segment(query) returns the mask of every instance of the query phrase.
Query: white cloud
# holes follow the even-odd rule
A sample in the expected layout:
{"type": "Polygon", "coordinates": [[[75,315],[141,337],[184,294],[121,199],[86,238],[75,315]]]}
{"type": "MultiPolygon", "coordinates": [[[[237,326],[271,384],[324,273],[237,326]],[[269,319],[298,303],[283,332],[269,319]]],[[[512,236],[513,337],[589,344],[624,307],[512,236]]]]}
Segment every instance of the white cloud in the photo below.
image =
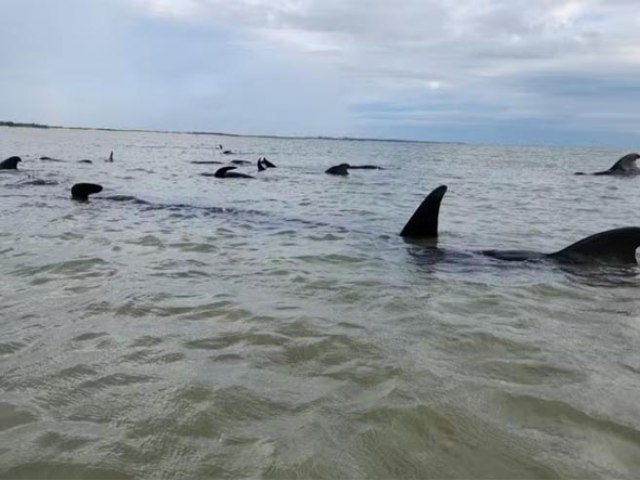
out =
{"type": "MultiPolygon", "coordinates": [[[[351,107],[357,109],[351,128],[364,124],[365,111],[357,107],[372,103],[385,106],[408,123],[447,118],[452,122],[510,122],[519,118],[552,123],[561,105],[576,126],[583,119],[607,118],[606,129],[628,127],[640,94],[629,87],[620,94],[619,79],[640,85],[640,30],[637,26],[637,0],[366,0],[104,0],[100,5],[113,5],[121,22],[115,25],[116,30],[131,28],[129,41],[144,42],[146,33],[133,35],[138,21],[172,31],[167,34],[189,37],[186,32],[199,32],[192,40],[176,39],[188,59],[171,68],[179,54],[171,51],[171,36],[159,48],[167,50],[166,62],[153,52],[153,44],[140,49],[118,45],[118,55],[112,52],[113,62],[130,67],[124,74],[143,78],[152,90],[170,92],[173,84],[194,98],[222,102],[229,86],[240,82],[260,100],[260,70],[269,70],[271,105],[285,104],[288,93],[310,108],[334,104],[324,124],[318,115],[314,128],[335,131],[336,111],[342,129],[351,129],[343,116],[351,107]],[[224,42],[224,50],[236,49],[237,57],[227,57],[211,66],[201,43],[211,35],[212,58],[224,42]],[[550,88],[550,84],[572,81],[581,95],[572,95],[572,89],[550,88]],[[421,105],[406,115],[397,112],[399,106],[408,109],[413,105],[421,105]],[[591,95],[579,86],[588,81],[591,95]],[[191,50],[204,50],[200,56],[190,54],[191,50]],[[589,115],[595,107],[602,116],[589,115]],[[282,80],[271,74],[280,72],[282,80]]],[[[88,22],[78,14],[78,0],[60,0],[55,2],[70,31],[88,22]]],[[[45,0],[8,0],[15,8],[52,3],[45,0]]],[[[102,49],[112,41],[119,45],[117,34],[98,41],[102,49]]],[[[4,57],[12,56],[12,48],[5,47],[4,57]]],[[[96,45],[97,39],[89,39],[87,49],[96,45]]],[[[8,45],[7,39],[0,34],[0,44],[8,45]]],[[[279,126],[285,130],[285,119],[279,118],[279,126]]],[[[33,49],[19,55],[34,56],[33,49]]],[[[290,115],[302,114],[294,108],[290,115]]],[[[301,126],[293,118],[290,125],[301,126]]],[[[34,63],[48,62],[39,57],[34,63]]]]}

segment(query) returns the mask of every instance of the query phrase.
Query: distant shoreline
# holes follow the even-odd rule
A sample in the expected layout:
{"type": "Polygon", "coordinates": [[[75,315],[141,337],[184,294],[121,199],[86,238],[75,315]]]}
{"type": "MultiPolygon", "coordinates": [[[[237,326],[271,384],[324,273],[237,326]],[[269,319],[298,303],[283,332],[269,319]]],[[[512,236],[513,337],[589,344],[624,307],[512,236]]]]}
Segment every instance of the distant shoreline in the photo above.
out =
{"type": "Polygon", "coordinates": [[[240,134],[216,132],[192,131],[153,130],[143,129],[122,129],[98,127],[73,127],[9,121],[0,121],[0,127],[51,129],[76,130],[93,130],[98,131],[121,132],[157,133],[170,134],[212,135],[220,136],[237,137],[267,138],[297,140],[323,140],[365,142],[363,141],[379,142],[412,143],[437,144],[450,144],[465,145],[465,142],[452,142],[438,141],[371,138],[345,137],[317,136],[297,136],[275,135],[247,134],[240,134]]]}

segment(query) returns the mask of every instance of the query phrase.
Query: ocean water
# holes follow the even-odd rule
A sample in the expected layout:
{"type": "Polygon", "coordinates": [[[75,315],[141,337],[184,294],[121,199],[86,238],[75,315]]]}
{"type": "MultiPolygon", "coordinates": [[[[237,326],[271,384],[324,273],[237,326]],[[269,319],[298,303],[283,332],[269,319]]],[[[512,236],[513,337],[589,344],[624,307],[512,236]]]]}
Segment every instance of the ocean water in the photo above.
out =
{"type": "Polygon", "coordinates": [[[575,149],[385,142],[285,139],[150,133],[0,128],[0,158],[21,155],[20,171],[0,171],[0,478],[9,478],[386,478],[638,478],[640,461],[640,267],[568,269],[553,264],[500,262],[473,253],[481,249],[525,249],[553,252],[599,230],[639,224],[640,178],[575,177],[572,172],[603,170],[628,151],[612,149],[575,149]],[[440,256],[403,241],[397,234],[426,194],[441,183],[449,186],[440,211],[440,256]],[[238,167],[257,179],[223,180],[199,175],[219,168],[192,161],[256,160],[264,155],[278,167],[258,174],[254,165],[238,167]],[[69,200],[70,185],[80,181],[101,183],[105,189],[85,204],[69,200]],[[345,179],[323,174],[325,168],[343,162],[384,166],[383,171],[355,170],[345,179]],[[237,153],[221,156],[218,143],[237,153]],[[115,162],[103,161],[113,149],[115,162]],[[41,155],[63,161],[40,161],[41,155]]]}

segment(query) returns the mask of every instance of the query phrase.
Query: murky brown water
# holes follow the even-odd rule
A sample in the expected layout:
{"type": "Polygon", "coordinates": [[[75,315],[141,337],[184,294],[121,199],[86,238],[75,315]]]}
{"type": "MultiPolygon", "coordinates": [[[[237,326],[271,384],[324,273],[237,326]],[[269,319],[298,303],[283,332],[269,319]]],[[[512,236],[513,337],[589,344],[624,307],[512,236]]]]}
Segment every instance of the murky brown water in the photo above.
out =
{"type": "Polygon", "coordinates": [[[0,477],[5,478],[468,478],[637,478],[640,467],[640,268],[568,270],[553,265],[501,263],[472,254],[478,248],[522,248],[553,252],[591,233],[618,226],[639,224],[640,180],[572,176],[573,172],[605,169],[627,151],[276,139],[158,134],[0,128],[0,157],[22,155],[21,172],[0,172],[0,477]],[[396,236],[427,191],[442,183],[450,185],[441,210],[441,246],[455,254],[438,262],[396,236]],[[217,165],[194,165],[190,161],[231,160],[214,149],[220,142],[249,161],[265,155],[279,167],[259,174],[253,166],[238,169],[258,176],[255,180],[225,181],[198,175],[217,165]],[[77,181],[100,182],[106,189],[85,205],[69,200],[69,187],[77,181]],[[324,175],[325,168],[342,162],[382,164],[386,171],[353,171],[347,179],[324,175]],[[40,156],[59,158],[65,162],[41,162],[40,156]],[[46,180],[45,185],[23,184],[35,179],[46,180]],[[112,149],[115,163],[103,162],[112,149]]]}

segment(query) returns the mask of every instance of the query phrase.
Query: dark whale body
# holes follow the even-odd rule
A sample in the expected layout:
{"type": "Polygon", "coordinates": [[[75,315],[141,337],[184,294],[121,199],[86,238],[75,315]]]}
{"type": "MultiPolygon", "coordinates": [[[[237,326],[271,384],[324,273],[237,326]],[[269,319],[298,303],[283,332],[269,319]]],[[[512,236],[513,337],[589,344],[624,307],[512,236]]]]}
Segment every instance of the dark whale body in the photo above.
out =
{"type": "Polygon", "coordinates": [[[72,199],[79,201],[88,201],[89,195],[100,192],[104,188],[100,185],[91,183],[80,183],[72,185],[71,191],[72,199]]]}
{"type": "Polygon", "coordinates": [[[224,162],[218,161],[192,161],[189,163],[196,164],[221,164],[224,162]]]}
{"type": "Polygon", "coordinates": [[[8,158],[1,162],[0,163],[0,169],[17,169],[17,164],[22,161],[20,157],[16,156],[13,156],[8,158]]]}
{"type": "Polygon", "coordinates": [[[230,163],[236,165],[248,165],[252,163],[251,161],[238,159],[235,159],[230,161],[230,163]]]}
{"type": "Polygon", "coordinates": [[[78,163],[88,164],[92,164],[93,163],[92,160],[86,159],[81,159],[83,160],[79,160],[78,163]]]}
{"type": "MultiPolygon", "coordinates": [[[[587,264],[596,263],[622,265],[627,264],[637,264],[635,252],[640,245],[640,227],[622,227],[594,234],[576,242],[561,250],[551,253],[547,253],[532,251],[508,250],[483,250],[477,253],[496,259],[507,261],[550,261],[566,264],[587,264]]],[[[399,234],[406,239],[413,240],[437,239],[438,233],[438,223],[440,204],[448,187],[443,185],[433,190],[422,202],[399,234]]]]}
{"type": "Polygon", "coordinates": [[[200,175],[207,176],[212,176],[218,178],[254,178],[253,176],[237,172],[230,171],[238,168],[234,166],[227,166],[219,169],[213,174],[204,173],[200,175]]]}
{"type": "Polygon", "coordinates": [[[344,176],[348,175],[349,164],[345,163],[339,165],[333,166],[326,170],[325,173],[333,175],[337,175],[344,176]]]}
{"type": "MultiPolygon", "coordinates": [[[[640,157],[637,153],[630,153],[619,159],[612,167],[607,170],[598,172],[591,173],[591,175],[603,175],[626,176],[640,175],[640,169],[637,165],[636,162],[640,157]]],[[[585,175],[585,172],[576,172],[575,175],[585,175]]]]}

